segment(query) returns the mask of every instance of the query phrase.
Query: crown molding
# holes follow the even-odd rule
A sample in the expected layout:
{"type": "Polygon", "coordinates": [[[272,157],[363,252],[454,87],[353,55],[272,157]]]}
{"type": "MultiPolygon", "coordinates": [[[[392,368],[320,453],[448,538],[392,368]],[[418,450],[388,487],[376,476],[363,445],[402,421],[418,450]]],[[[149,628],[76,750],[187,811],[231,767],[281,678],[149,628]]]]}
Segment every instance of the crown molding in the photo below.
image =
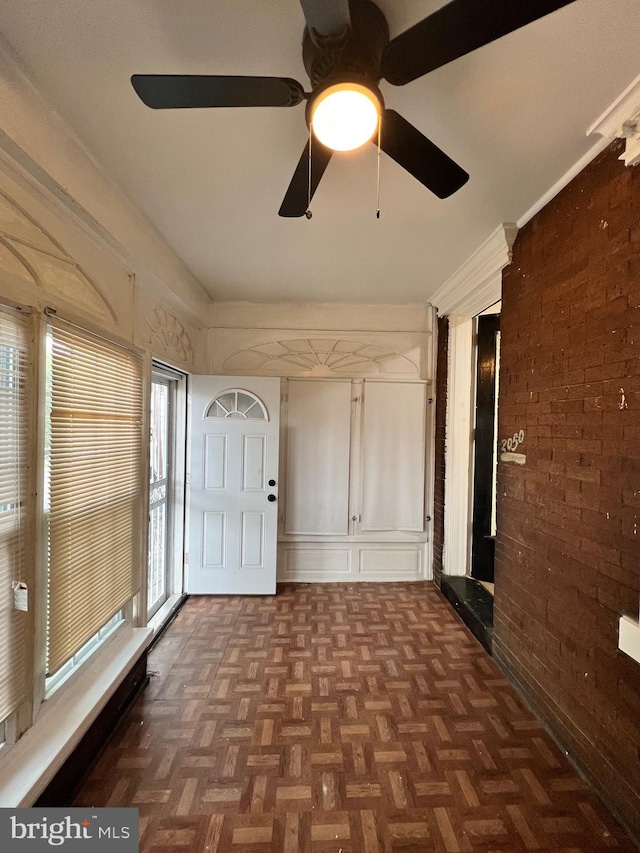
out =
{"type": "Polygon", "coordinates": [[[627,140],[625,150],[620,158],[628,167],[640,163],[640,74],[600,116],[587,131],[587,135],[598,134],[609,140],[620,138],[627,140]]]}
{"type": "Polygon", "coordinates": [[[195,319],[201,320],[202,312],[213,302],[210,295],[147,217],[112,180],[72,128],[51,107],[32,81],[20,57],[0,33],[0,102],[3,106],[3,121],[0,130],[0,170],[30,196],[68,224],[79,230],[126,267],[152,282],[173,301],[177,301],[195,319]],[[78,175],[73,187],[69,181],[69,170],[78,175]]]}
{"type": "Polygon", "coordinates": [[[440,315],[463,316],[474,316],[501,299],[502,269],[511,262],[512,248],[518,229],[516,223],[503,223],[490,236],[441,287],[429,301],[437,308],[440,315]]]}

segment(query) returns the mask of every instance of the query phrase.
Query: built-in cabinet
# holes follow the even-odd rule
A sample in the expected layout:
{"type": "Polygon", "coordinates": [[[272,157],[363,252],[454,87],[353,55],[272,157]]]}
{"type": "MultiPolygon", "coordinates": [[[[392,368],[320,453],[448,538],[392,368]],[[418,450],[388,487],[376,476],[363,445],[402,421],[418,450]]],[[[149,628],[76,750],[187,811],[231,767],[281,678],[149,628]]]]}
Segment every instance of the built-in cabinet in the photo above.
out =
{"type": "Polygon", "coordinates": [[[283,580],[415,580],[425,578],[428,523],[426,517],[425,473],[426,469],[428,382],[372,379],[294,379],[283,380],[278,576],[283,580]]]}

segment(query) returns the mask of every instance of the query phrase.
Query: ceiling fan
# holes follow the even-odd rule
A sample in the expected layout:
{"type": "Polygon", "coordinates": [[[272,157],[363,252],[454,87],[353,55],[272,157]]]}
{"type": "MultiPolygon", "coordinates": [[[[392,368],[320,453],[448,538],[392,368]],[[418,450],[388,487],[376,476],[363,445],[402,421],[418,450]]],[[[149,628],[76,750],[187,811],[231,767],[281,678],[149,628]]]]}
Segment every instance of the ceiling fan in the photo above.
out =
{"type": "Polygon", "coordinates": [[[453,0],[390,41],[386,18],[372,0],[300,0],[306,22],[302,44],[303,62],[313,89],[308,94],[299,82],[285,77],[200,75],[135,74],[130,81],[144,104],[155,109],[218,107],[293,107],[306,100],[306,122],[312,129],[278,213],[286,218],[308,215],[309,204],[335,150],[352,150],[371,140],[439,198],[448,198],[466,183],[470,175],[393,109],[387,109],[377,84],[382,78],[394,85],[404,85],[575,0],[453,0]]]}

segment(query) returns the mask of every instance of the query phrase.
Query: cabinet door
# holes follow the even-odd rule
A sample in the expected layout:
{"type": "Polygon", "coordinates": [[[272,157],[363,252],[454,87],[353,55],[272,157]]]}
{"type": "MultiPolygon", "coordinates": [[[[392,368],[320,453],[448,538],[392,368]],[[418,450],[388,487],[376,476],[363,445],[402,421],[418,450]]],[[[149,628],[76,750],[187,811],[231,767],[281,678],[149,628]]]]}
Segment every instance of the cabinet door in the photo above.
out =
{"type": "Polygon", "coordinates": [[[426,392],[424,383],[412,382],[405,383],[379,382],[365,379],[364,388],[362,435],[362,506],[360,531],[367,532],[399,530],[410,531],[424,531],[426,392]]]}
{"type": "Polygon", "coordinates": [[[285,533],[292,534],[347,535],[349,522],[349,471],[351,404],[351,382],[336,380],[289,380],[287,428],[287,475],[285,533]]]}

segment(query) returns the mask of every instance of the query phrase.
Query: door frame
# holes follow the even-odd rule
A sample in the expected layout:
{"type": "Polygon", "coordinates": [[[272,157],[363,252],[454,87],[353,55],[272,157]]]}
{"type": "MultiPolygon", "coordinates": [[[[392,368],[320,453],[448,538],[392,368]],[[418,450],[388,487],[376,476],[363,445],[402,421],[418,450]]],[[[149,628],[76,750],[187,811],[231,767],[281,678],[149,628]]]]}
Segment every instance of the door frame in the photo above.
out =
{"type": "Polygon", "coordinates": [[[474,317],[501,300],[502,288],[502,271],[511,261],[511,251],[518,229],[514,223],[503,223],[431,298],[440,316],[447,316],[449,320],[449,355],[447,395],[445,467],[444,530],[442,563],[444,575],[463,576],[469,574],[471,543],[472,462],[474,387],[474,317]]]}
{"type": "Polygon", "coordinates": [[[500,314],[483,315],[477,317],[476,374],[476,406],[475,417],[471,565],[471,577],[483,581],[494,582],[495,537],[493,526],[497,457],[496,452],[496,439],[497,419],[496,394],[498,378],[498,361],[497,350],[500,327],[500,314]]]}
{"type": "MultiPolygon", "coordinates": [[[[275,485],[270,485],[273,479],[269,478],[267,491],[272,492],[268,497],[269,507],[273,506],[272,501],[275,493],[274,520],[274,555],[273,593],[253,590],[236,592],[228,592],[209,590],[202,592],[192,592],[188,594],[243,595],[256,595],[275,594],[278,580],[278,547],[281,477],[280,465],[281,453],[282,401],[282,384],[279,377],[270,377],[259,375],[233,375],[222,373],[218,374],[191,374],[188,379],[186,453],[185,498],[185,518],[189,520],[185,527],[185,538],[183,568],[184,588],[189,587],[188,578],[193,555],[190,550],[193,533],[194,516],[192,496],[192,470],[194,446],[194,424],[199,416],[194,410],[194,380],[206,379],[217,380],[227,385],[229,391],[245,391],[256,398],[269,414],[267,420],[249,419],[246,423],[251,424],[268,423],[277,420],[274,467],[275,485]],[[271,405],[269,398],[273,394],[276,401],[271,405]],[[256,389],[254,382],[265,387],[256,389]],[[274,383],[272,388],[267,387],[269,383],[274,383]]],[[[265,524],[271,511],[265,507],[265,524]]],[[[269,543],[266,532],[264,539],[265,548],[269,543]]]]}

